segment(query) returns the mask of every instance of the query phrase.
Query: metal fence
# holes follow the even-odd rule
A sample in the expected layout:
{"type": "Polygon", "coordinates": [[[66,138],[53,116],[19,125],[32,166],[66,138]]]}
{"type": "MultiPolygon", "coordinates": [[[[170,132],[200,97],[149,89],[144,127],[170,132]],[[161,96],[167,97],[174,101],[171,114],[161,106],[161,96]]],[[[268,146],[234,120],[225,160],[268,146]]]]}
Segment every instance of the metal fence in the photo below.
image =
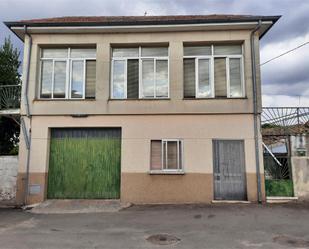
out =
{"type": "Polygon", "coordinates": [[[268,107],[263,109],[261,116],[263,145],[264,147],[264,157],[265,187],[267,196],[293,196],[293,180],[291,166],[291,157],[294,153],[295,147],[292,141],[299,137],[301,138],[306,137],[309,131],[309,107],[268,107]]]}
{"type": "Polygon", "coordinates": [[[270,135],[294,135],[308,133],[309,131],[309,107],[264,107],[261,116],[262,128],[262,132],[263,136],[270,135]]]}
{"type": "Polygon", "coordinates": [[[21,85],[1,85],[0,88],[0,110],[17,109],[21,108],[20,107],[21,89],[21,85]]]}

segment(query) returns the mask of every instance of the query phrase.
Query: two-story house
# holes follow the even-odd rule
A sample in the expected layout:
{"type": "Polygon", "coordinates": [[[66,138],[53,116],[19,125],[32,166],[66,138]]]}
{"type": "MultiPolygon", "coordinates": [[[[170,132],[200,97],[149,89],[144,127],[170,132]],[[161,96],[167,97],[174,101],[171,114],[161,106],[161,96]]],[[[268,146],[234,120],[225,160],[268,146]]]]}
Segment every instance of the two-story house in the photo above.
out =
{"type": "Polygon", "coordinates": [[[21,112],[22,122],[19,159],[18,190],[17,196],[20,203],[34,203],[49,199],[119,199],[123,202],[142,203],[208,203],[214,200],[236,200],[261,201],[265,198],[260,129],[261,89],[259,62],[259,41],[279,18],[277,16],[214,15],[178,16],[126,16],[68,17],[26,20],[5,23],[24,43],[23,82],[21,112]]]}

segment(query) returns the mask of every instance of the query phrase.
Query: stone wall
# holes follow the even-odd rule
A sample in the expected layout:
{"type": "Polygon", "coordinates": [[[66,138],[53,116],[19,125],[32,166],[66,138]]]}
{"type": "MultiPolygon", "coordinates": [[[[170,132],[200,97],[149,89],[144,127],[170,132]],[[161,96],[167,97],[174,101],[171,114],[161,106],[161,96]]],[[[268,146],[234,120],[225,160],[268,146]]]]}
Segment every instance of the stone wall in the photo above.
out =
{"type": "Polygon", "coordinates": [[[300,201],[301,200],[304,200],[309,201],[309,157],[291,157],[292,169],[293,177],[294,191],[294,195],[298,197],[300,201]]]}
{"type": "Polygon", "coordinates": [[[5,201],[13,201],[15,200],[16,192],[16,184],[18,168],[18,156],[0,156],[0,202],[5,201]]]}

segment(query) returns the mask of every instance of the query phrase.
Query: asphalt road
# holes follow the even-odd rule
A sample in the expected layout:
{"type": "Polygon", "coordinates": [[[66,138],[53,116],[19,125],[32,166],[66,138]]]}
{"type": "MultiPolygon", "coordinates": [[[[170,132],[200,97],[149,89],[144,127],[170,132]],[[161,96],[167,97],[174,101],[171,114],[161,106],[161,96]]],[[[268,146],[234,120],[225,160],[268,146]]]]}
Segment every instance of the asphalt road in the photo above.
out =
{"type": "Polygon", "coordinates": [[[0,209],[0,249],[20,249],[59,248],[63,249],[74,248],[106,248],[110,249],[163,248],[183,248],[187,249],[196,248],[260,248],[309,248],[309,204],[245,205],[219,205],[199,205],[135,206],[118,212],[108,213],[78,214],[34,214],[14,209],[0,209]],[[162,235],[156,237],[148,238],[153,235],[162,235]]]}

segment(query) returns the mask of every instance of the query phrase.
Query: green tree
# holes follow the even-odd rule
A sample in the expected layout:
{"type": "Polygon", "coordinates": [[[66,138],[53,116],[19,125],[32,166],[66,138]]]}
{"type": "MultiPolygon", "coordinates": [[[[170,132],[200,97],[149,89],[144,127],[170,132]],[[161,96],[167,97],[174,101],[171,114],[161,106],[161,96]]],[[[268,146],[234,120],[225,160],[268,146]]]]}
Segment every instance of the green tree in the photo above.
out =
{"type": "MultiPolygon", "coordinates": [[[[16,47],[15,49],[10,39],[11,38],[6,38],[3,45],[0,48],[0,95],[2,94],[4,96],[0,96],[0,100],[5,97],[4,90],[3,86],[8,85],[21,85],[21,80],[19,70],[21,63],[19,59],[20,53],[16,47]]],[[[10,117],[0,116],[0,155],[11,154],[15,154],[18,152],[18,148],[19,134],[20,128],[16,121],[10,117]]],[[[19,96],[15,97],[19,100],[19,96]]]]}
{"type": "Polygon", "coordinates": [[[21,63],[19,59],[20,53],[17,48],[14,48],[10,38],[5,38],[4,44],[0,48],[0,86],[3,85],[19,85],[21,82],[19,70],[21,63]]]}

